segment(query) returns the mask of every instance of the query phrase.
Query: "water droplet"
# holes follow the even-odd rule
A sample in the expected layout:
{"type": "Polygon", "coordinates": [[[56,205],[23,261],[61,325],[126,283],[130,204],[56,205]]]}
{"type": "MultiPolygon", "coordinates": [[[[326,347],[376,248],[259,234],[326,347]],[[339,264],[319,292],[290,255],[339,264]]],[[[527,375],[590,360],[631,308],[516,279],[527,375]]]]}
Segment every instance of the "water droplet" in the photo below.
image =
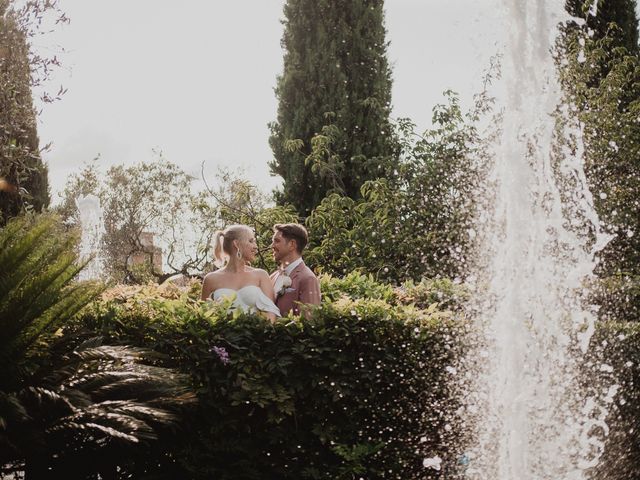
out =
{"type": "Polygon", "coordinates": [[[423,466],[426,468],[430,468],[437,471],[440,471],[441,467],[442,459],[438,456],[437,455],[431,458],[425,458],[423,461],[423,466]]]}

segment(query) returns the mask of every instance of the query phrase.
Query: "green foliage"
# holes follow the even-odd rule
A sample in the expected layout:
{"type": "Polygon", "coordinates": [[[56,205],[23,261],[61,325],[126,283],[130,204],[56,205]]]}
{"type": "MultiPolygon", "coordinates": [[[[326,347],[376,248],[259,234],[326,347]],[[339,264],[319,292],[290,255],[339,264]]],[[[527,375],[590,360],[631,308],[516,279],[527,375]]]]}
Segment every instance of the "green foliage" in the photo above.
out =
{"type": "Polygon", "coordinates": [[[638,462],[640,455],[640,431],[638,424],[640,413],[640,324],[636,322],[600,322],[591,343],[589,357],[582,367],[582,390],[597,398],[603,398],[603,385],[612,386],[617,392],[606,406],[608,413],[606,418],[607,432],[601,437],[606,439],[604,451],[597,466],[589,473],[592,478],[622,478],[630,480],[639,480],[638,462]]]}
{"type": "MultiPolygon", "coordinates": [[[[32,53],[29,45],[30,21],[36,24],[42,21],[41,2],[33,2],[19,10],[14,9],[8,0],[1,0],[0,5],[0,227],[9,219],[26,209],[40,211],[49,205],[47,169],[40,158],[39,143],[36,128],[36,113],[33,105],[31,88],[38,75],[38,67],[51,64],[46,60],[32,53]]],[[[54,8],[54,2],[45,9],[54,8]]]]}
{"type": "MultiPolygon", "coordinates": [[[[604,307],[601,312],[604,317],[617,319],[619,312],[626,311],[624,318],[640,318],[640,297],[636,290],[623,288],[640,275],[640,176],[640,125],[637,120],[640,109],[640,60],[637,53],[638,24],[634,11],[632,19],[620,20],[619,15],[636,6],[634,1],[606,2],[598,12],[604,16],[611,14],[605,30],[589,35],[587,30],[568,27],[562,40],[561,65],[560,72],[567,103],[576,113],[583,132],[586,172],[596,209],[603,223],[605,232],[612,235],[612,240],[600,255],[599,275],[603,281],[599,293],[599,301],[604,307]],[[620,39],[631,35],[633,47],[620,39]],[[618,285],[620,289],[611,288],[618,285]]],[[[576,146],[569,141],[569,151],[575,151],[576,146]]]]}
{"type": "Polygon", "coordinates": [[[385,446],[382,444],[375,445],[369,444],[358,444],[353,446],[343,445],[335,445],[333,449],[336,454],[343,459],[343,464],[338,470],[334,478],[339,479],[352,479],[356,475],[367,474],[367,460],[372,456],[381,450],[385,446]]]}
{"type": "Polygon", "coordinates": [[[193,187],[194,177],[187,174],[176,164],[166,160],[160,153],[156,160],[130,166],[114,165],[103,174],[99,171],[96,161],[86,164],[81,171],[69,177],[59,211],[68,224],[79,224],[79,218],[75,200],[81,195],[93,194],[99,198],[103,212],[105,227],[101,255],[104,260],[106,277],[117,282],[142,283],[152,280],[160,282],[175,274],[192,275],[203,271],[210,257],[210,245],[214,231],[221,226],[216,206],[205,192],[197,192],[193,187]],[[162,268],[153,262],[154,249],[160,249],[163,261],[162,268]]]}
{"type": "MultiPolygon", "coordinates": [[[[591,31],[590,37],[598,39],[609,37],[614,41],[615,47],[619,46],[634,54],[638,54],[638,31],[637,4],[636,0],[588,0],[566,0],[566,9],[571,15],[586,20],[580,28],[584,31],[591,31]]],[[[579,28],[575,23],[571,22],[571,28],[579,28]]]]}
{"type": "Polygon", "coordinates": [[[0,232],[0,271],[4,272],[0,281],[0,328],[3,334],[0,340],[0,360],[4,366],[0,374],[0,384],[4,389],[16,387],[21,382],[21,375],[32,348],[58,327],[66,322],[95,296],[100,287],[95,285],[74,283],[73,279],[83,267],[76,264],[75,248],[77,244],[77,236],[73,233],[64,233],[57,218],[53,216],[22,217],[11,220],[0,232]]]}
{"type": "Polygon", "coordinates": [[[29,478],[62,477],[84,478],[91,473],[112,474],[118,464],[125,468],[139,445],[147,446],[162,430],[177,425],[176,409],[192,402],[193,398],[187,392],[187,378],[172,371],[149,364],[149,359],[158,360],[150,351],[120,346],[106,346],[95,340],[78,345],[78,336],[62,337],[60,328],[72,323],[72,318],[103,289],[100,285],[73,281],[83,266],[76,263],[77,235],[64,229],[55,216],[14,217],[0,232],[0,270],[4,272],[0,282],[0,363],[0,476],[24,471],[29,478]]]}
{"type": "Polygon", "coordinates": [[[423,279],[417,283],[410,280],[397,287],[376,282],[371,274],[364,275],[353,272],[342,278],[323,275],[320,278],[323,302],[331,303],[346,298],[353,300],[381,300],[391,305],[406,306],[411,305],[423,310],[432,309],[435,305],[438,310],[454,312],[460,311],[469,298],[469,293],[465,286],[454,282],[448,279],[423,279]]]}
{"type": "Polygon", "coordinates": [[[277,121],[271,124],[270,144],[274,155],[271,171],[284,179],[283,191],[279,195],[279,204],[294,204],[300,216],[305,217],[328,193],[338,192],[353,198],[359,197],[361,185],[368,180],[385,176],[389,169],[395,148],[389,119],[391,94],[391,73],[386,56],[387,42],[385,37],[383,1],[289,0],[284,5],[284,32],[282,43],[285,52],[283,73],[278,79],[276,94],[279,102],[277,121]]]}
{"type": "MultiPolygon", "coordinates": [[[[422,465],[422,459],[437,453],[444,456],[448,447],[442,436],[445,418],[452,404],[445,376],[460,339],[456,323],[448,313],[420,311],[411,306],[393,306],[380,299],[351,299],[344,297],[333,303],[323,303],[308,319],[286,318],[272,324],[260,317],[226,314],[226,305],[197,302],[186,296],[170,299],[166,293],[150,297],[148,291],[126,295],[120,290],[85,313],[74,329],[102,333],[115,342],[133,344],[161,351],[170,358],[170,363],[189,373],[198,387],[200,407],[185,444],[172,445],[186,472],[181,476],[191,478],[245,479],[432,478],[422,465]]],[[[358,281],[364,281],[370,290],[377,290],[383,298],[390,296],[387,288],[374,285],[370,278],[350,278],[339,285],[352,285],[359,295],[358,281]]]]}
{"type": "Polygon", "coordinates": [[[640,322],[640,275],[631,275],[625,272],[624,274],[612,275],[600,279],[593,288],[595,302],[601,307],[600,312],[601,319],[612,320],[623,319],[627,321],[631,321],[640,322]]]}
{"type": "Polygon", "coordinates": [[[65,355],[65,360],[34,386],[27,386],[18,391],[9,393],[0,390],[0,411],[4,420],[0,433],[0,474],[25,470],[28,477],[43,478],[52,476],[68,478],[95,478],[96,473],[112,477],[118,470],[123,477],[133,469],[158,468],[137,457],[152,452],[152,443],[161,435],[175,436],[186,407],[193,403],[195,397],[187,390],[189,383],[185,376],[151,364],[157,360],[157,353],[129,347],[100,345],[100,341],[93,340],[84,343],[65,355]]]}
{"type": "Polygon", "coordinates": [[[320,278],[322,297],[323,301],[329,303],[336,301],[346,296],[353,300],[361,299],[382,300],[390,304],[394,303],[395,297],[394,287],[376,282],[371,274],[367,275],[362,275],[356,272],[353,272],[341,278],[335,278],[324,274],[320,278]]]}
{"type": "Polygon", "coordinates": [[[456,283],[448,279],[422,279],[418,284],[411,281],[405,282],[397,291],[397,297],[399,302],[405,304],[413,304],[419,308],[426,309],[433,305],[437,305],[440,310],[460,311],[465,303],[470,299],[470,292],[461,284],[456,283]]]}
{"type": "Polygon", "coordinates": [[[390,178],[366,182],[361,189],[361,199],[357,200],[336,194],[327,196],[307,220],[306,224],[310,232],[310,245],[306,258],[317,270],[338,276],[351,272],[370,273],[377,279],[399,284],[408,279],[418,280],[423,277],[455,277],[467,270],[465,262],[474,240],[472,228],[476,208],[475,189],[483,179],[484,144],[475,126],[480,113],[488,110],[491,100],[480,96],[476,109],[466,116],[461,113],[457,96],[451,92],[446,92],[449,104],[436,106],[433,113],[434,128],[423,135],[416,134],[414,125],[406,119],[398,123],[398,137],[402,146],[404,160],[390,178]]]}

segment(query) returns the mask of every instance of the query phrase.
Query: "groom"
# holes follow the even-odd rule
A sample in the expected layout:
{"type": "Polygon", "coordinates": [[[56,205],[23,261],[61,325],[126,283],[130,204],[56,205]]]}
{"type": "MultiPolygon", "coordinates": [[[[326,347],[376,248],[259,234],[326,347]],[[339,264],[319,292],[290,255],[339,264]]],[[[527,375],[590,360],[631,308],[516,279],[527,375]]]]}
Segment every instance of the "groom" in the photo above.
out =
{"type": "Polygon", "coordinates": [[[301,224],[291,223],[287,224],[276,224],[273,228],[274,233],[271,246],[274,259],[280,268],[271,274],[271,278],[276,294],[276,303],[283,317],[292,311],[297,316],[301,311],[306,314],[305,304],[319,305],[321,296],[319,281],[313,272],[305,264],[301,255],[308,242],[308,232],[301,224]]]}

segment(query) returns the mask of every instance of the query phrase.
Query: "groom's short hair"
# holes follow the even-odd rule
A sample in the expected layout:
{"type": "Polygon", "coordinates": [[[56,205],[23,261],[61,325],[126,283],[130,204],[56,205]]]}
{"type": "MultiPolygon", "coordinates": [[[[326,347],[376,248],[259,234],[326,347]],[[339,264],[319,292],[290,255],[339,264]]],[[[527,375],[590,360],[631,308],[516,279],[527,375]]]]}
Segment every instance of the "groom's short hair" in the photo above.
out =
{"type": "Polygon", "coordinates": [[[288,241],[293,239],[296,243],[296,248],[299,254],[301,255],[308,242],[308,233],[305,227],[296,223],[288,223],[286,224],[276,224],[273,228],[274,232],[281,232],[282,236],[288,241]]]}

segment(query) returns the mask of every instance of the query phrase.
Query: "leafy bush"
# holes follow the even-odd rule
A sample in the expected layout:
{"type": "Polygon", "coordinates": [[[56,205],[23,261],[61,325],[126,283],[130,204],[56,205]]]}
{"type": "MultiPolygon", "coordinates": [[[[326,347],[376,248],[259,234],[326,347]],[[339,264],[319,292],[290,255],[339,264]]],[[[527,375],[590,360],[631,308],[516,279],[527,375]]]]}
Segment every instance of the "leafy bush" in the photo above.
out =
{"type": "Polygon", "coordinates": [[[627,273],[601,278],[597,283],[594,292],[595,301],[601,306],[600,316],[609,320],[616,320],[623,319],[626,321],[640,322],[640,275],[634,275],[627,273]]]}
{"type": "Polygon", "coordinates": [[[405,304],[415,304],[416,307],[425,309],[434,304],[438,305],[439,309],[457,311],[461,309],[463,304],[469,299],[469,293],[462,284],[455,283],[448,279],[423,279],[417,283],[410,281],[405,282],[400,288],[396,289],[396,295],[399,302],[405,304]]]}
{"type": "Polygon", "coordinates": [[[73,279],[83,267],[76,264],[76,255],[74,251],[78,241],[78,235],[64,232],[55,216],[25,216],[11,220],[0,232],[0,270],[2,274],[0,281],[0,327],[3,333],[0,339],[0,360],[3,366],[0,372],[0,389],[6,390],[19,386],[34,367],[31,363],[32,357],[37,354],[37,345],[46,342],[53,332],[93,299],[102,288],[88,283],[74,283],[73,279]]]}
{"type": "MultiPolygon", "coordinates": [[[[584,145],[585,173],[603,231],[612,236],[610,241],[598,255],[600,259],[597,272],[603,283],[598,299],[602,314],[608,318],[638,321],[640,317],[640,291],[637,280],[640,276],[640,166],[638,144],[640,138],[640,124],[637,119],[640,109],[640,60],[637,42],[637,19],[632,5],[637,2],[598,2],[604,5],[597,16],[585,15],[589,22],[579,25],[570,21],[565,30],[562,46],[567,50],[558,57],[563,61],[559,70],[566,102],[574,113],[574,128],[579,128],[584,145]],[[591,22],[599,25],[595,29],[591,22]]],[[[568,137],[562,140],[567,143],[569,152],[575,152],[576,145],[568,137]]]]}
{"type": "MultiPolygon", "coordinates": [[[[101,334],[114,343],[132,344],[164,353],[163,363],[189,374],[198,390],[199,406],[194,415],[183,418],[184,435],[161,441],[161,447],[146,451],[146,456],[119,476],[148,474],[155,463],[169,468],[175,478],[257,479],[456,478],[451,455],[457,432],[446,432],[445,423],[457,404],[446,372],[461,352],[464,328],[451,313],[440,310],[437,305],[455,310],[466,297],[463,287],[446,280],[425,281],[395,289],[373,282],[372,277],[353,274],[346,279],[322,278],[326,301],[307,319],[283,319],[273,325],[260,317],[226,314],[227,305],[197,302],[197,283],[181,290],[171,285],[112,288],[66,330],[79,338],[101,334]],[[423,459],[437,455],[445,460],[441,473],[423,468],[423,459]]],[[[611,407],[607,449],[597,472],[616,471],[616,478],[639,479],[635,468],[640,452],[637,428],[640,400],[640,329],[635,324],[601,323],[593,341],[592,358],[585,362],[584,388],[601,389],[593,374],[604,375],[603,362],[614,367],[621,390],[611,407]]]]}
{"type": "MultiPolygon", "coordinates": [[[[412,123],[406,119],[399,120],[397,131],[400,153],[393,175],[363,183],[358,200],[336,193],[326,196],[305,221],[310,233],[310,244],[306,257],[311,265],[325,273],[338,276],[353,272],[374,275],[376,279],[399,284],[409,279],[417,280],[424,276],[460,277],[468,272],[467,259],[472,255],[476,233],[473,229],[475,213],[480,201],[475,193],[484,180],[487,157],[486,141],[478,130],[479,118],[489,112],[492,101],[485,92],[477,96],[475,108],[465,115],[460,108],[458,97],[452,92],[445,92],[447,105],[437,105],[433,111],[433,129],[419,135],[412,123]]],[[[492,72],[484,79],[490,84],[492,72]]]]}
{"type": "MultiPolygon", "coordinates": [[[[636,322],[601,322],[591,342],[590,357],[583,365],[583,389],[591,392],[594,398],[601,398],[611,386],[613,394],[611,400],[606,405],[608,412],[606,419],[607,428],[601,431],[599,426],[594,425],[593,433],[605,441],[604,453],[598,465],[590,474],[590,478],[618,478],[628,480],[640,480],[638,465],[640,458],[640,430],[637,423],[640,418],[640,325],[636,322]]],[[[595,419],[604,413],[596,408],[590,413],[595,419]]]]}
{"type": "Polygon", "coordinates": [[[362,299],[374,299],[381,300],[394,305],[412,305],[421,309],[427,309],[434,305],[440,310],[460,311],[463,305],[469,299],[469,293],[462,284],[456,283],[448,279],[423,279],[417,283],[410,280],[403,283],[400,287],[396,287],[375,281],[371,274],[366,275],[353,272],[342,278],[323,275],[320,278],[323,302],[330,303],[345,297],[353,300],[362,299]]]}
{"type": "MultiPolygon", "coordinates": [[[[458,335],[457,325],[451,314],[435,311],[427,313],[411,306],[392,306],[381,298],[371,300],[342,298],[318,307],[308,319],[286,318],[273,324],[260,317],[226,314],[226,305],[197,302],[185,294],[180,298],[167,298],[166,293],[150,297],[148,290],[103,299],[82,315],[71,331],[104,334],[111,342],[131,344],[163,352],[169,359],[166,363],[189,373],[198,389],[199,411],[190,423],[190,434],[183,445],[172,444],[175,458],[181,459],[184,478],[249,479],[280,479],[423,478],[431,478],[421,463],[426,456],[445,455],[447,447],[442,435],[445,416],[452,405],[446,383],[446,367],[455,355],[458,335]]],[[[361,294],[356,276],[338,283],[361,294]]],[[[391,291],[364,278],[380,297],[389,297],[391,291]]],[[[338,297],[336,285],[327,289],[327,295],[338,297]]]]}
{"type": "Polygon", "coordinates": [[[383,300],[389,303],[393,303],[395,296],[394,289],[390,285],[382,284],[374,280],[373,275],[363,275],[356,272],[353,272],[341,278],[327,275],[322,275],[320,278],[322,297],[323,302],[333,302],[345,296],[354,300],[359,299],[372,299],[383,300]]]}
{"type": "Polygon", "coordinates": [[[186,376],[152,364],[157,355],[145,349],[103,345],[98,338],[79,344],[76,336],[61,336],[60,327],[71,322],[73,316],[103,289],[100,285],[73,281],[83,266],[76,263],[77,234],[66,232],[56,216],[21,216],[10,221],[0,232],[0,323],[3,333],[0,342],[0,476],[24,473],[27,478],[95,478],[99,474],[112,476],[118,467],[124,475],[135,455],[148,448],[161,431],[178,426],[178,408],[190,404],[194,397],[187,392],[188,383],[186,376]]]}

